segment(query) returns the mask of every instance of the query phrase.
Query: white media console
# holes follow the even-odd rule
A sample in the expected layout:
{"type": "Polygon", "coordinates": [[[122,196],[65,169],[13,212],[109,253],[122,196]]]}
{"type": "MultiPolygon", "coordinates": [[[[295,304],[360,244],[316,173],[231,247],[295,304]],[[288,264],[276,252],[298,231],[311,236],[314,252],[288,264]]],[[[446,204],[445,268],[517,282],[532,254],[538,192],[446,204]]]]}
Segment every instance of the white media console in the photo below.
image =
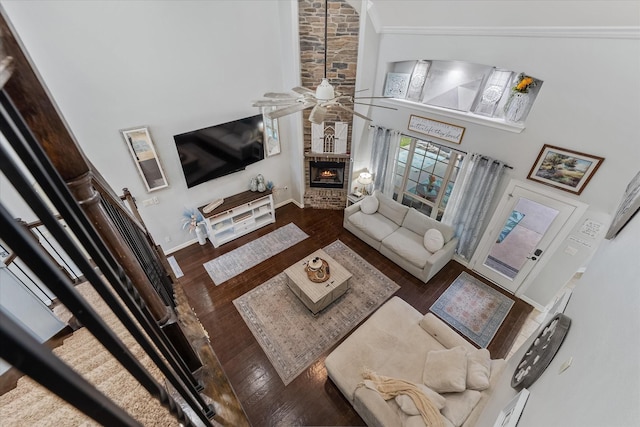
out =
{"type": "Polygon", "coordinates": [[[275,213],[273,199],[271,191],[259,192],[246,191],[226,198],[222,204],[207,214],[203,210],[206,205],[198,208],[203,215],[207,228],[207,236],[215,248],[223,244],[264,226],[275,222],[275,213]]]}

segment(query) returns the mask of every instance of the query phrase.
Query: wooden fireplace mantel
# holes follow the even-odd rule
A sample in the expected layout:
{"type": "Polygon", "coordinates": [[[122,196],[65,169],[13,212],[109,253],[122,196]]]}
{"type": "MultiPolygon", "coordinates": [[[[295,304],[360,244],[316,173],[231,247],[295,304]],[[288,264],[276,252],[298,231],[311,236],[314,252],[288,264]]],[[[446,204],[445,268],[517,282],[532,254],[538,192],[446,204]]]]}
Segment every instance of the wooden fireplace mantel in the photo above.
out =
{"type": "Polygon", "coordinates": [[[349,154],[341,154],[327,153],[305,152],[304,154],[305,158],[312,158],[317,161],[317,160],[322,159],[341,159],[345,161],[346,162],[347,160],[351,161],[351,155],[349,154]]]}

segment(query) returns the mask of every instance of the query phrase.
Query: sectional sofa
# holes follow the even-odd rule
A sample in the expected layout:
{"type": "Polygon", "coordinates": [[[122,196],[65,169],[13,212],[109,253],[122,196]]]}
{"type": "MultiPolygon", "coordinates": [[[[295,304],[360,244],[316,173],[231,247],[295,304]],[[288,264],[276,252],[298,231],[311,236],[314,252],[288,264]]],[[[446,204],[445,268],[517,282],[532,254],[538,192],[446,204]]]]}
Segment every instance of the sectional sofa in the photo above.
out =
{"type": "Polygon", "coordinates": [[[365,380],[365,373],[370,371],[390,378],[408,381],[425,390],[429,399],[437,406],[440,425],[446,427],[472,427],[483,409],[507,363],[502,359],[491,360],[487,349],[477,349],[442,321],[431,313],[423,315],[399,297],[393,297],[379,309],[336,348],[325,360],[328,375],[363,419],[371,427],[425,427],[426,423],[407,396],[400,395],[387,400],[365,380]]]}

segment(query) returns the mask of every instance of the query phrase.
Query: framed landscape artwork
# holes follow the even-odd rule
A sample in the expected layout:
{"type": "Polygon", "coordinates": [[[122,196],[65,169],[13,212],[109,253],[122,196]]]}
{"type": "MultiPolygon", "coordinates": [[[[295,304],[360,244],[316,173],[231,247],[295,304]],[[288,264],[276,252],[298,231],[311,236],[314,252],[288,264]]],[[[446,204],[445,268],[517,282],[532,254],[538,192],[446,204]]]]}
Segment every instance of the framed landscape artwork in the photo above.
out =
{"type": "Polygon", "coordinates": [[[584,189],[601,164],[604,158],[557,147],[545,144],[542,148],[527,178],[553,187],[579,195],[584,189]]]}

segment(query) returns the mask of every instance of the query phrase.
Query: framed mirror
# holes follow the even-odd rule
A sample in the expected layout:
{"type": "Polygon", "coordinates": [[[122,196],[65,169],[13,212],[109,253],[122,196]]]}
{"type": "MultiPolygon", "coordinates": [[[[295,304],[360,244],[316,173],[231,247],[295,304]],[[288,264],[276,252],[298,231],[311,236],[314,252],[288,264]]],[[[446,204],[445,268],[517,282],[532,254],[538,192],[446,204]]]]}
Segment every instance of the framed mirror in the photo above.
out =
{"type": "Polygon", "coordinates": [[[120,130],[144,184],[149,192],[168,187],[168,183],[156,152],[147,127],[139,127],[130,129],[120,130]]]}

